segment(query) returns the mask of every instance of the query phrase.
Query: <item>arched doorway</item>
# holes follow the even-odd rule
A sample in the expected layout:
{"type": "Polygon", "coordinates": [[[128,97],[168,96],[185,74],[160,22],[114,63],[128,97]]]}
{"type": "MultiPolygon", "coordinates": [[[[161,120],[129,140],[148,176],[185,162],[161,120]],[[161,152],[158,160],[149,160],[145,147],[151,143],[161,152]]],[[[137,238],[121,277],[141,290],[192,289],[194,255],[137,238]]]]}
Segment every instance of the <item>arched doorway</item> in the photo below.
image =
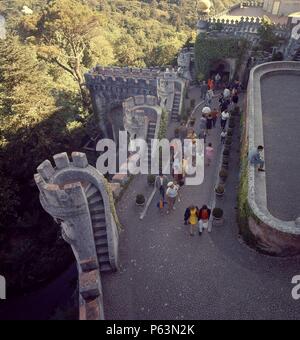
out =
{"type": "Polygon", "coordinates": [[[210,69],[210,76],[213,80],[218,73],[221,77],[221,82],[222,84],[226,84],[230,82],[231,78],[231,67],[229,63],[225,60],[219,60],[212,63],[210,69]]]}

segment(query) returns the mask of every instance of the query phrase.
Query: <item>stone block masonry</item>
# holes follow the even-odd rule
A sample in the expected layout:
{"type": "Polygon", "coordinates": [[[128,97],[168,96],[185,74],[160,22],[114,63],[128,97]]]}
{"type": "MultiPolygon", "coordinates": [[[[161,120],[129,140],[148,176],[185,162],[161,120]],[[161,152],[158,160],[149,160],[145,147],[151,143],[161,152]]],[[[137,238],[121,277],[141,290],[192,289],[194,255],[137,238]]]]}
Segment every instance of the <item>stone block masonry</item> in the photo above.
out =
{"type": "Polygon", "coordinates": [[[118,270],[118,248],[119,238],[118,221],[111,189],[105,178],[93,167],[89,165],[85,154],[74,152],[71,161],[66,153],[59,154],[54,156],[55,168],[49,160],[44,161],[38,168],[35,180],[40,192],[40,200],[43,207],[60,225],[62,229],[62,235],[65,241],[70,244],[77,262],[80,287],[80,314],[83,319],[104,319],[104,313],[100,272],[112,272],[118,270]]]}
{"type": "MultiPolygon", "coordinates": [[[[294,209],[288,214],[297,216],[294,220],[286,220],[283,215],[288,213],[294,202],[299,202],[297,189],[291,192],[284,189],[280,195],[276,194],[282,185],[286,188],[298,187],[299,179],[292,180],[298,176],[299,160],[297,149],[297,135],[297,131],[286,131],[285,135],[296,136],[290,140],[294,148],[295,155],[291,154],[290,146],[282,152],[276,144],[289,145],[289,139],[282,140],[269,138],[273,135],[278,137],[282,133],[283,126],[280,122],[280,115],[285,115],[287,121],[291,117],[292,128],[297,129],[293,116],[293,111],[297,112],[298,106],[296,97],[285,98],[286,103],[291,103],[287,106],[283,103],[286,110],[280,110],[279,118],[273,108],[271,123],[267,114],[263,112],[263,104],[268,100],[265,92],[262,98],[262,80],[268,77],[278,83],[275,77],[279,74],[286,77],[287,84],[290,84],[290,76],[300,78],[300,64],[296,62],[276,62],[260,65],[252,70],[248,90],[248,130],[249,152],[261,145],[265,145],[266,173],[260,173],[250,163],[248,169],[248,201],[250,209],[249,222],[249,230],[254,237],[258,249],[269,254],[279,256],[300,255],[300,235],[299,212],[294,209]],[[263,129],[266,128],[265,119],[268,126],[272,123],[273,129],[269,132],[263,129]],[[277,206],[276,217],[269,211],[273,206],[277,206]],[[291,164],[290,160],[295,156],[293,165],[287,170],[291,164]],[[287,176],[279,170],[282,165],[287,176]],[[289,197],[294,193],[291,203],[289,197]],[[284,206],[284,211],[278,208],[284,206]],[[273,150],[278,150],[275,154],[273,150]],[[290,176],[287,171],[291,171],[290,176]],[[294,108],[290,107],[292,103],[294,108]],[[282,183],[282,175],[284,180],[282,183]]],[[[274,92],[269,94],[271,100],[274,92]]]]}
{"type": "Polygon", "coordinates": [[[160,105],[165,107],[168,111],[172,110],[175,91],[175,83],[179,83],[183,89],[182,82],[175,71],[171,70],[162,71],[158,68],[146,69],[124,68],[115,67],[111,68],[106,68],[98,66],[85,74],[86,85],[89,90],[91,95],[94,113],[98,120],[99,126],[105,137],[113,138],[112,132],[113,128],[110,119],[109,115],[112,110],[121,106],[124,101],[131,97],[150,96],[158,98],[160,105]]]}

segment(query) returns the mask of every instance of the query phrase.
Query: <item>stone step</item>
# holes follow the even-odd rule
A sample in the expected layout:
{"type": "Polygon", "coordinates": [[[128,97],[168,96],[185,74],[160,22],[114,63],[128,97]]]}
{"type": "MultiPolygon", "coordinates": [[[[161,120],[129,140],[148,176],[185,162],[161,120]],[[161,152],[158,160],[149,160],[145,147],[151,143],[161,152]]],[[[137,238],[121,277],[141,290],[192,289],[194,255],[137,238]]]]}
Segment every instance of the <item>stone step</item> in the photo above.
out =
{"type": "Polygon", "coordinates": [[[106,227],[105,223],[101,223],[97,222],[93,224],[93,229],[95,233],[99,231],[106,231],[106,227]]]}
{"type": "Polygon", "coordinates": [[[113,271],[110,265],[111,264],[101,264],[100,267],[100,271],[103,272],[111,272],[113,271]]]}
{"type": "Polygon", "coordinates": [[[91,212],[93,216],[95,214],[100,215],[98,214],[102,215],[105,215],[105,210],[103,206],[99,205],[98,206],[91,208],[90,207],[90,212],[91,212]]]}
{"type": "Polygon", "coordinates": [[[102,203],[103,201],[103,199],[100,193],[100,192],[97,191],[97,193],[100,195],[95,195],[94,197],[88,198],[88,202],[90,206],[91,205],[98,203],[102,203]]]}
{"type": "Polygon", "coordinates": [[[91,184],[89,184],[86,189],[86,191],[85,189],[86,195],[88,199],[94,197],[95,193],[99,193],[98,189],[93,185],[91,184]]]}
{"type": "Polygon", "coordinates": [[[105,238],[103,237],[107,238],[107,234],[106,230],[101,230],[94,232],[94,235],[95,239],[96,239],[105,238]]]}
{"type": "Polygon", "coordinates": [[[91,216],[92,220],[93,223],[102,222],[104,222],[105,224],[106,220],[105,215],[103,214],[96,214],[91,216]]]}
{"type": "Polygon", "coordinates": [[[108,254],[104,254],[98,257],[99,264],[106,264],[110,265],[110,263],[109,254],[107,253],[108,254]]]}
{"type": "Polygon", "coordinates": [[[108,247],[102,246],[104,247],[98,247],[97,252],[98,257],[108,255],[109,253],[108,247]]]}
{"type": "Polygon", "coordinates": [[[101,248],[102,247],[103,247],[107,246],[108,242],[106,238],[100,238],[102,239],[98,239],[96,240],[95,238],[95,242],[97,250],[101,248]]]}

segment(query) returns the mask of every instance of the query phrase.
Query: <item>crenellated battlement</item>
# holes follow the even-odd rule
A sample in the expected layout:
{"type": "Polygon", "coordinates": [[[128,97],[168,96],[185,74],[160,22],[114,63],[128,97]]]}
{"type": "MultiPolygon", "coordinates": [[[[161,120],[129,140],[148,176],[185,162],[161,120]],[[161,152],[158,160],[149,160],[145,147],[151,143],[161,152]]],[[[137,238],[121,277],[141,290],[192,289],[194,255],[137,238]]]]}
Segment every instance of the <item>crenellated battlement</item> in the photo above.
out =
{"type": "MultiPolygon", "coordinates": [[[[255,17],[243,17],[237,20],[231,19],[210,18],[206,21],[199,21],[197,25],[199,33],[206,33],[210,35],[208,36],[214,37],[214,36],[218,37],[226,35],[232,37],[241,37],[252,40],[256,38],[261,27],[263,22],[263,18],[255,17]]],[[[290,38],[291,27],[288,25],[274,24],[275,34],[281,38],[286,39],[290,38]]]]}
{"type": "Polygon", "coordinates": [[[180,82],[177,72],[172,69],[167,69],[163,71],[159,68],[144,68],[146,69],[133,68],[105,67],[97,66],[89,72],[85,74],[86,85],[90,92],[93,104],[94,112],[98,118],[99,125],[103,133],[106,137],[113,138],[110,132],[112,129],[109,112],[121,106],[128,98],[135,97],[158,97],[161,104],[169,110],[172,108],[176,82],[180,82]]]}
{"type": "Polygon", "coordinates": [[[45,160],[38,168],[34,178],[40,192],[40,201],[45,211],[51,215],[62,228],[62,237],[71,246],[78,265],[78,269],[80,277],[81,313],[83,318],[104,319],[100,276],[99,272],[116,271],[118,267],[118,248],[119,232],[117,226],[118,222],[111,191],[108,182],[98,170],[88,164],[87,156],[83,153],[73,152],[70,160],[66,152],[53,156],[55,167],[49,160],[45,160]],[[90,315],[88,310],[94,310],[95,314],[90,315]],[[90,302],[94,302],[91,308],[90,302]]]}
{"type": "Polygon", "coordinates": [[[123,106],[124,110],[131,110],[136,107],[141,106],[145,106],[143,105],[150,106],[159,106],[158,99],[157,97],[151,96],[134,96],[136,97],[131,97],[127,99],[123,102],[123,106]]]}
{"type": "Polygon", "coordinates": [[[122,68],[118,67],[107,67],[97,66],[88,73],[95,76],[100,76],[104,78],[110,77],[112,78],[116,78],[118,77],[126,79],[128,78],[149,79],[155,79],[162,73],[163,73],[160,68],[132,68],[126,67],[122,68]]]}

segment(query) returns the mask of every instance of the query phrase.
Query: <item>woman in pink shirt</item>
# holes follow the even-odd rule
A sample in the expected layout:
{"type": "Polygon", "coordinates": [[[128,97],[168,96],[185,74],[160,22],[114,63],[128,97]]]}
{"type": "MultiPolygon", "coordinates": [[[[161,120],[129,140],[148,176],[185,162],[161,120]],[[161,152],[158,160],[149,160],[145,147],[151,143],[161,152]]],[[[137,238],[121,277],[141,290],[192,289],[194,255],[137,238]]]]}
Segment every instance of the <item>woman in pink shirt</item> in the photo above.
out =
{"type": "Polygon", "coordinates": [[[212,143],[209,143],[207,147],[206,148],[206,162],[207,166],[211,166],[210,165],[213,159],[214,152],[214,148],[212,147],[212,143]]]}

